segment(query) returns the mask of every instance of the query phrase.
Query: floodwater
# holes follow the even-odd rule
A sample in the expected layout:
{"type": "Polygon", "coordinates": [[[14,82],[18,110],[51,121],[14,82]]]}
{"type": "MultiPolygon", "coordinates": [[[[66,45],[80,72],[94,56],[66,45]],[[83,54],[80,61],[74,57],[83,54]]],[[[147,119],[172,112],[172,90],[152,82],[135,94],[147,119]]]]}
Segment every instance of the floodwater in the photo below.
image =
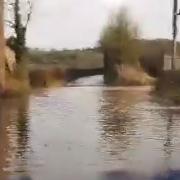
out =
{"type": "Polygon", "coordinates": [[[145,87],[123,88],[117,87],[115,88],[102,86],[102,77],[84,78],[73,83],[73,87],[68,87],[53,89],[46,91],[37,92],[30,96],[19,99],[0,100],[0,180],[147,180],[169,180],[180,179],[180,107],[169,105],[155,97],[150,92],[150,87],[145,87]],[[89,81],[92,86],[87,86],[89,81]]]}

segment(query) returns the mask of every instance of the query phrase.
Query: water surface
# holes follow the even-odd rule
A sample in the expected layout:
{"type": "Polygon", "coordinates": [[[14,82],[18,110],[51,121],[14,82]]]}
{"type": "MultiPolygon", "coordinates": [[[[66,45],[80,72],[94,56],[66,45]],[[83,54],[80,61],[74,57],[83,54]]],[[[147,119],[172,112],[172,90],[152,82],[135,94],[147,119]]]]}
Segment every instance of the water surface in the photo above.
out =
{"type": "Polygon", "coordinates": [[[169,179],[170,176],[179,179],[180,161],[180,107],[168,105],[151,95],[150,88],[146,87],[123,88],[117,87],[110,87],[100,86],[96,86],[101,82],[100,77],[92,78],[79,79],[76,87],[66,87],[39,92],[27,97],[16,99],[0,100],[0,179],[5,180],[92,180],[145,179],[169,179]],[[89,81],[92,86],[87,86],[89,81]]]}

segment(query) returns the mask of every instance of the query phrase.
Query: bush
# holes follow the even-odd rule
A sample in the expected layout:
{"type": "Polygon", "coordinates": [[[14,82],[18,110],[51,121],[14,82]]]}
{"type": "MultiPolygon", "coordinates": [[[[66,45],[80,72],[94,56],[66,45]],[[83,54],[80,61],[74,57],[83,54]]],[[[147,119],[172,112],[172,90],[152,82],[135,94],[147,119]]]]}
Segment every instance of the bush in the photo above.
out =
{"type": "Polygon", "coordinates": [[[155,79],[151,77],[140,68],[127,65],[124,66],[120,68],[118,68],[119,70],[119,81],[118,83],[124,86],[136,86],[140,85],[138,86],[150,85],[154,85],[155,81],[155,79]]]}
{"type": "Polygon", "coordinates": [[[117,63],[122,64],[138,64],[139,60],[139,51],[138,42],[137,40],[139,36],[138,29],[137,25],[130,19],[127,9],[123,8],[121,8],[119,12],[114,14],[111,18],[110,21],[103,31],[101,36],[100,43],[103,50],[104,51],[106,51],[111,52],[111,56],[112,58],[116,58],[117,63]]]}

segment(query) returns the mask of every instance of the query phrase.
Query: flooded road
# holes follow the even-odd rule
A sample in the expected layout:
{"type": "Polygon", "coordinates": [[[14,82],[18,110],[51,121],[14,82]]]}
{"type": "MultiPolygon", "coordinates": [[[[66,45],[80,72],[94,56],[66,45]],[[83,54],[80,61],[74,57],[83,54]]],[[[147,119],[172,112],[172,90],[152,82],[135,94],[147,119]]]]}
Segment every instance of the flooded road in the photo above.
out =
{"type": "Polygon", "coordinates": [[[117,88],[101,86],[95,86],[101,84],[101,77],[81,79],[74,83],[75,87],[67,87],[40,92],[30,96],[19,99],[0,100],[0,180],[117,180],[166,179],[180,179],[180,107],[168,105],[164,104],[152,95],[148,87],[135,88],[117,88]],[[88,85],[89,80],[92,86],[79,86],[83,84],[88,85]]]}

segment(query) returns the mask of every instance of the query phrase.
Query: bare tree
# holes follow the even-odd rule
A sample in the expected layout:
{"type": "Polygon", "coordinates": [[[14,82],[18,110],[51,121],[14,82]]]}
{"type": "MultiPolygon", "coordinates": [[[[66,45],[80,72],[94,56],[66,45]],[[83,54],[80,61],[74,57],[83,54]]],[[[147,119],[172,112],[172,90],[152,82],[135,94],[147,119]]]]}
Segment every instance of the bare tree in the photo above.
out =
{"type": "Polygon", "coordinates": [[[5,46],[4,31],[4,0],[0,0],[0,89],[4,89],[5,85],[5,46]]]}
{"type": "Polygon", "coordinates": [[[14,36],[11,37],[8,42],[11,47],[15,50],[16,56],[17,61],[20,61],[23,54],[26,49],[26,34],[28,25],[31,18],[32,10],[32,4],[31,0],[24,0],[22,4],[22,1],[20,0],[7,0],[7,11],[8,11],[12,12],[10,19],[7,19],[6,22],[11,29],[13,30],[14,36]],[[22,11],[25,9],[25,12],[22,11]]]}

